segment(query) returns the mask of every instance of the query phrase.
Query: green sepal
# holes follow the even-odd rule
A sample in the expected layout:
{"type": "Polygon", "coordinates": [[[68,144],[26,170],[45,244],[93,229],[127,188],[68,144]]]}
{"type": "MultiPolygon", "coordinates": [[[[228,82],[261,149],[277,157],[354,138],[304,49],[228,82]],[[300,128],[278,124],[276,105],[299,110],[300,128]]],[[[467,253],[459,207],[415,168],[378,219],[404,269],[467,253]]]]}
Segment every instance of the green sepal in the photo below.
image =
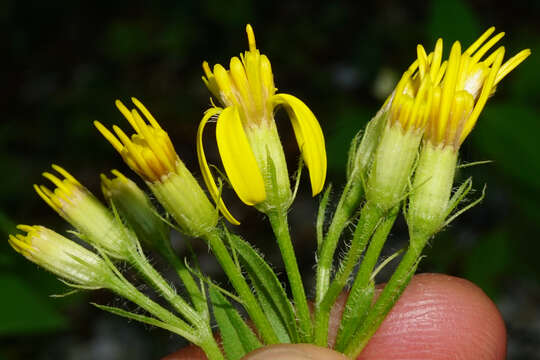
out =
{"type": "Polygon", "coordinates": [[[316,223],[317,248],[319,253],[321,248],[324,236],[324,226],[326,211],[327,206],[332,187],[332,184],[329,184],[327,188],[319,205],[317,218],[316,223]]]}
{"type": "Polygon", "coordinates": [[[262,257],[250,244],[239,237],[231,234],[230,240],[238,253],[246,271],[250,278],[260,303],[273,328],[281,342],[298,342],[299,337],[296,325],[296,316],[292,305],[285,291],[276,275],[272,269],[262,257]],[[283,333],[283,329],[287,329],[287,333],[283,333]]]}
{"type": "Polygon", "coordinates": [[[374,155],[380,141],[381,135],[387,121],[389,111],[383,107],[367,124],[364,133],[358,133],[353,140],[349,152],[349,158],[347,168],[347,179],[353,176],[363,176],[368,173],[374,155]]]}
{"type": "Polygon", "coordinates": [[[247,325],[238,312],[219,291],[212,287],[209,287],[209,293],[215,318],[220,331],[224,351],[228,360],[238,360],[248,353],[263,346],[257,337],[247,325]]]}
{"type": "Polygon", "coordinates": [[[454,193],[451,198],[443,218],[447,218],[455,209],[468,194],[472,188],[472,177],[469,177],[464,181],[454,193]]]}
{"type": "Polygon", "coordinates": [[[361,130],[356,133],[356,134],[351,142],[351,144],[348,151],[348,157],[346,171],[346,179],[349,179],[352,172],[354,168],[356,161],[356,153],[360,143],[362,139],[362,135],[365,133],[361,130]]]}
{"type": "Polygon", "coordinates": [[[449,224],[458,217],[462,214],[469,210],[480,203],[484,199],[487,187],[487,185],[484,185],[482,192],[479,198],[478,198],[471,203],[459,210],[455,213],[449,218],[446,221],[443,225],[443,227],[449,224]]]}
{"type": "Polygon", "coordinates": [[[293,176],[294,180],[295,178],[295,183],[293,193],[290,202],[289,207],[291,206],[295,199],[299,188],[301,176],[302,174],[302,169],[304,165],[304,162],[302,157],[300,157],[298,163],[298,165],[297,170],[293,176]]]}

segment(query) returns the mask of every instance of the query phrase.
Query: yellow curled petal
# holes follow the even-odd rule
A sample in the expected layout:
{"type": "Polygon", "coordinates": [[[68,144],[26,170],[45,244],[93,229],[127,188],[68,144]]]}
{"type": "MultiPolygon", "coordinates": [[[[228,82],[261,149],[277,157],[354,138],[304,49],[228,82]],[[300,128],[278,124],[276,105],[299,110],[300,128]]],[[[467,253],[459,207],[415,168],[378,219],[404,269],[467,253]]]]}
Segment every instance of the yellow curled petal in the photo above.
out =
{"type": "Polygon", "coordinates": [[[327,167],[327,163],[324,136],[320,126],[314,115],[308,107],[300,100],[292,95],[284,94],[278,94],[273,96],[272,101],[273,105],[283,105],[289,115],[298,144],[304,160],[309,171],[312,190],[312,195],[314,196],[321,192],[325,182],[327,167]]]}
{"type": "Polygon", "coordinates": [[[202,137],[203,135],[204,128],[209,119],[218,114],[223,110],[220,108],[210,108],[205,114],[199,125],[197,133],[197,154],[200,168],[206,185],[214,201],[225,218],[231,223],[238,226],[241,223],[233,217],[227,209],[220,196],[220,192],[214,180],[205,156],[202,137]]]}
{"type": "Polygon", "coordinates": [[[217,143],[223,165],[230,182],[238,196],[245,204],[252,206],[258,204],[266,199],[264,180],[246,135],[236,106],[226,108],[219,116],[216,128],[216,135],[217,143]]]}

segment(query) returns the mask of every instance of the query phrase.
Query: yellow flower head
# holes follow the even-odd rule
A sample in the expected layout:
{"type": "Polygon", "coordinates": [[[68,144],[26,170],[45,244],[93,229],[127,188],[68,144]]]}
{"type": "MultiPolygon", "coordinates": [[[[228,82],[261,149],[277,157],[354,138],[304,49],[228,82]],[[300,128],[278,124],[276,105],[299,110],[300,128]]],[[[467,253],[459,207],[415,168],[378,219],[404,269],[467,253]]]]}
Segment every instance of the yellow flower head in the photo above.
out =
{"type": "Polygon", "coordinates": [[[311,111],[302,101],[291,95],[285,94],[276,94],[271,66],[267,57],[261,54],[257,48],[252,27],[248,24],[246,28],[249,46],[249,50],[237,57],[231,58],[229,71],[219,64],[214,66],[212,71],[207,62],[203,63],[204,76],[203,80],[211,92],[224,107],[214,107],[208,110],[200,123],[197,138],[198,156],[204,179],[211,194],[229,221],[236,222],[230,215],[220,199],[219,190],[214,180],[203,149],[202,138],[205,125],[212,118],[217,118],[216,133],[218,147],[224,168],[229,180],[240,199],[248,205],[257,205],[265,202],[275,206],[277,202],[286,203],[286,199],[290,197],[290,186],[282,149],[275,125],[273,113],[278,106],[283,106],[290,117],[299,147],[306,165],[309,169],[312,194],[316,195],[323,189],[326,173],[326,155],[323,134],[319,124],[311,111]],[[270,173],[274,174],[281,190],[276,190],[270,183],[270,173]]]}
{"type": "Polygon", "coordinates": [[[390,115],[389,117],[390,125],[398,124],[404,132],[411,131],[422,132],[426,125],[431,104],[433,97],[433,88],[440,80],[445,71],[446,63],[441,64],[442,50],[442,41],[438,41],[434,51],[428,55],[421,46],[417,46],[417,59],[403,75],[390,98],[385,105],[390,108],[390,115]]]}
{"type": "MultiPolygon", "coordinates": [[[[118,99],[115,104],[134,129],[136,133],[129,138],[117,125],[113,126],[114,134],[97,121],[93,122],[95,126],[120,154],[128,166],[144,179],[158,200],[163,206],[175,219],[184,232],[192,236],[198,236],[212,229],[217,223],[218,214],[213,206],[196,180],[178,156],[166,131],[162,129],[156,120],[143,104],[136,99],[131,98],[137,109],[128,110],[118,99]],[[139,111],[145,116],[146,121],[140,116],[139,111]]],[[[108,181],[104,181],[105,186],[108,181]]]]}
{"type": "Polygon", "coordinates": [[[111,256],[118,259],[126,259],[128,255],[128,248],[131,242],[130,233],[112,213],[69,173],[60,166],[52,165],[53,169],[65,178],[61,179],[52,173],[44,172],[43,176],[57,187],[52,191],[44,185],[34,185],[34,188],[40,197],[60,215],[80,232],[89,243],[104,250],[111,256]]]}
{"type": "Polygon", "coordinates": [[[233,57],[230,61],[230,69],[226,70],[221,64],[215,64],[213,73],[207,62],[203,62],[203,69],[205,73],[203,80],[208,88],[224,107],[236,106],[240,107],[242,121],[249,125],[258,125],[262,122],[273,121],[273,107],[269,100],[276,93],[270,61],[265,55],[260,53],[256,46],[255,37],[251,26],[247,25],[246,29],[248,38],[249,50],[237,57],[233,57]]]}
{"type": "Polygon", "coordinates": [[[497,85],[503,78],[530,55],[530,49],[523,50],[503,64],[505,50],[502,46],[483,59],[487,52],[503,37],[505,33],[500,33],[490,38],[496,28],[491,27],[472,44],[469,48],[462,52],[460,43],[456,42],[453,44],[442,81],[436,82],[429,117],[429,123],[426,129],[426,139],[434,145],[453,146],[456,151],[473,128],[490,95],[494,93],[497,85]]]}
{"type": "Polygon", "coordinates": [[[100,174],[101,182],[101,186],[102,192],[106,199],[114,201],[117,197],[122,195],[126,193],[133,194],[136,198],[140,198],[141,202],[147,198],[144,192],[131,180],[119,171],[114,169],[110,172],[116,177],[112,178],[108,178],[105,174],[100,174]]]}
{"type": "Polygon", "coordinates": [[[36,226],[20,225],[16,228],[27,233],[23,234],[9,235],[9,241],[10,245],[29,260],[62,277],[76,284],[95,288],[104,287],[108,276],[110,276],[105,263],[99,256],[76,243],[49,229],[42,226],[36,226]]]}
{"type": "Polygon", "coordinates": [[[117,125],[113,126],[113,130],[116,134],[116,136],[99,122],[95,120],[94,125],[113,146],[120,154],[128,166],[144,179],[151,182],[160,181],[162,178],[175,171],[177,163],[180,159],[176,153],[168,134],[161,128],[159,124],[143,104],[135,98],[131,98],[138,110],[133,108],[130,112],[123,103],[117,100],[115,104],[136,132],[131,138],[124,133],[117,125]],[[139,110],[146,118],[146,122],[139,113],[139,110]]]}

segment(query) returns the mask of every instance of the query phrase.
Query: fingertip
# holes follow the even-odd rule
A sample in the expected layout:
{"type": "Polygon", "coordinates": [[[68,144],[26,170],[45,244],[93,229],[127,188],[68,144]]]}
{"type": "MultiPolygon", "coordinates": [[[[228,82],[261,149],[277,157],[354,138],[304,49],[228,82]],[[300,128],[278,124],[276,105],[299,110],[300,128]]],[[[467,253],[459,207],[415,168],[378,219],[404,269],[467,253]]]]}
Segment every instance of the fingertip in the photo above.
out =
{"type": "Polygon", "coordinates": [[[482,359],[503,360],[506,356],[506,329],[502,318],[497,308],[482,290],[467,280],[440,274],[421,274],[414,277],[407,289],[362,353],[359,359],[365,360],[378,359],[432,359],[430,360],[457,358],[465,360],[482,359]]]}
{"type": "Polygon", "coordinates": [[[258,349],[243,357],[242,360],[346,360],[349,359],[342,354],[327,348],[317,346],[310,344],[277,344],[258,349]]]}
{"type": "Polygon", "coordinates": [[[193,345],[190,345],[180,350],[161,359],[162,360],[207,360],[206,356],[202,349],[193,345]]]}

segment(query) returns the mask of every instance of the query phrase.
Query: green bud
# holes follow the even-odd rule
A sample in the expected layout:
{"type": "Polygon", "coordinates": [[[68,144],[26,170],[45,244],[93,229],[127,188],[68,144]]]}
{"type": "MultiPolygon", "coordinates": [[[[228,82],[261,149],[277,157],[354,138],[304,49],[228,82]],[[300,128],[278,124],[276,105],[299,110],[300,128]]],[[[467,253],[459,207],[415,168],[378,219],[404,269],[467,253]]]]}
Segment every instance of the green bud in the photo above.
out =
{"type": "Polygon", "coordinates": [[[18,234],[9,236],[9,242],[11,246],[29,260],[59,276],[77,285],[94,288],[99,288],[106,287],[112,277],[110,270],[103,259],[91,251],[78,244],[51,230],[42,226],[36,226],[20,225],[16,228],[27,233],[26,235],[18,234]]]}
{"type": "Polygon", "coordinates": [[[189,236],[196,237],[209,233],[214,229],[217,224],[218,218],[218,213],[196,180],[191,173],[182,162],[177,162],[176,170],[163,177],[158,181],[153,182],[147,181],[148,185],[158,200],[167,212],[172,215],[183,232],[189,236]]]}
{"type": "Polygon", "coordinates": [[[265,213],[274,209],[287,209],[291,202],[292,195],[287,166],[281,142],[274,122],[266,126],[256,127],[248,132],[252,150],[264,181],[264,186],[266,193],[266,198],[260,203],[256,205],[257,209],[265,213]]]}
{"type": "Polygon", "coordinates": [[[67,221],[77,229],[88,243],[104,251],[110,256],[117,259],[127,260],[131,251],[137,240],[134,234],[130,231],[97,199],[69,173],[61,167],[53,165],[53,169],[63,176],[63,180],[48,172],[43,173],[44,177],[50,180],[57,187],[53,192],[44,186],[34,186],[37,193],[56,211],[67,221]]]}
{"type": "Polygon", "coordinates": [[[116,170],[112,170],[112,174],[117,176],[111,179],[107,178],[103,173],[101,176],[103,193],[106,199],[110,201],[118,211],[121,216],[134,231],[141,242],[150,248],[155,250],[168,245],[169,238],[168,234],[169,232],[167,224],[159,218],[157,211],[144,191],[139,188],[137,184],[116,170]]]}
{"type": "Polygon", "coordinates": [[[376,149],[378,145],[389,114],[388,108],[385,107],[380,110],[377,113],[368,123],[363,134],[360,141],[359,138],[359,133],[353,141],[349,150],[349,157],[347,169],[347,178],[356,177],[365,177],[368,172],[376,149]]]}
{"type": "MultiPolygon", "coordinates": [[[[420,234],[424,237],[428,237],[439,231],[444,222],[448,208],[452,189],[457,161],[457,151],[451,146],[434,146],[429,140],[423,146],[414,178],[412,194],[409,199],[409,205],[407,215],[407,219],[411,234],[420,234]]],[[[417,236],[410,236],[413,239],[417,236]]]]}
{"type": "Polygon", "coordinates": [[[418,152],[419,145],[422,137],[422,132],[417,129],[412,129],[408,131],[403,131],[399,123],[393,123],[388,122],[383,131],[381,139],[373,160],[373,164],[370,171],[367,184],[366,195],[367,200],[378,206],[381,210],[385,211],[395,206],[402,200],[409,181],[418,152]]]}

